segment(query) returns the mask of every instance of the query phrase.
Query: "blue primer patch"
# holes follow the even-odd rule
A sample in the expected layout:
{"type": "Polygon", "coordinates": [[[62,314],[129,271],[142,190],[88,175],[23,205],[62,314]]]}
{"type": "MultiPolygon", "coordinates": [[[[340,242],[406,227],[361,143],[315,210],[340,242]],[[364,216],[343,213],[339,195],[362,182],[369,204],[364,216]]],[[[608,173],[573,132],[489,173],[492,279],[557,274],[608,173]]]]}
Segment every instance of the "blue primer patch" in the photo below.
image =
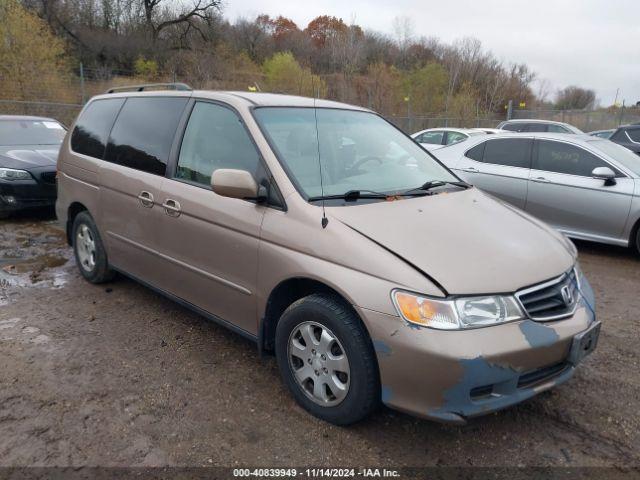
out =
{"type": "Polygon", "coordinates": [[[390,387],[382,385],[381,390],[381,399],[384,404],[389,403],[393,395],[392,389],[390,387]]]}
{"type": "Polygon", "coordinates": [[[521,323],[519,327],[525,338],[532,348],[546,347],[552,345],[558,341],[559,337],[556,331],[552,328],[530,320],[526,320],[521,323]]]}
{"type": "Polygon", "coordinates": [[[586,305],[592,316],[592,321],[595,320],[595,295],[591,286],[585,275],[581,273],[579,281],[580,286],[579,291],[582,297],[582,301],[586,305]]]}
{"type": "MultiPolygon", "coordinates": [[[[481,357],[459,361],[463,368],[463,375],[460,381],[444,393],[444,400],[441,407],[427,410],[427,416],[449,423],[460,424],[465,423],[466,418],[499,410],[521,402],[538,394],[535,388],[518,388],[517,384],[520,373],[512,368],[489,363],[481,357]],[[472,388],[490,384],[494,385],[494,391],[500,396],[471,400],[470,393],[472,388]]],[[[569,369],[553,381],[555,386],[571,378],[573,369],[569,369]]]]}
{"type": "Polygon", "coordinates": [[[374,340],[373,342],[374,350],[382,356],[389,356],[393,353],[391,347],[381,340],[374,340]]]}
{"type": "Polygon", "coordinates": [[[487,404],[491,409],[500,408],[497,404],[503,401],[508,404],[518,400],[513,397],[518,395],[517,388],[518,372],[512,368],[489,363],[480,356],[473,359],[464,359],[459,361],[463,369],[463,376],[457,384],[445,391],[443,405],[436,410],[428,412],[434,416],[445,416],[450,413],[456,413],[466,417],[483,410],[482,402],[472,402],[470,395],[471,388],[484,385],[499,384],[504,389],[514,394],[497,399],[488,400],[487,404]]]}

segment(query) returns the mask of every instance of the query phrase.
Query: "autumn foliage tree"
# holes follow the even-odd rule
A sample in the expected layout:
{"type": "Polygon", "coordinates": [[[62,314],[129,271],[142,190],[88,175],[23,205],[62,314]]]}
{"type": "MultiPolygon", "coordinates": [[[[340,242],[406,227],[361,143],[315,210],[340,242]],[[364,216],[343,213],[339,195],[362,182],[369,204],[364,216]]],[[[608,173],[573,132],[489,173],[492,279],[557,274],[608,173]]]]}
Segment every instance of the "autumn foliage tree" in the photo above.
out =
{"type": "Polygon", "coordinates": [[[53,100],[62,101],[67,100],[72,96],[67,85],[69,71],[64,42],[53,34],[48,25],[35,14],[27,10],[16,0],[0,0],[0,98],[6,98],[22,100],[53,100]]]}

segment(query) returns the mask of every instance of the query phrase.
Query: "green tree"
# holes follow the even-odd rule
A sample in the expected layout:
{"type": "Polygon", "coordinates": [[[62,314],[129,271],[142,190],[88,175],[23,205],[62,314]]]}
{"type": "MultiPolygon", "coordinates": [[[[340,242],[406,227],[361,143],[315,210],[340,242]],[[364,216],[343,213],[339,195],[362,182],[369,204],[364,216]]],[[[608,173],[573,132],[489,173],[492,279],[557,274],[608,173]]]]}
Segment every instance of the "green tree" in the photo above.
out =
{"type": "Polygon", "coordinates": [[[134,70],[136,75],[143,78],[152,80],[158,77],[158,63],[154,60],[150,59],[146,59],[142,56],[139,56],[136,60],[134,64],[134,70]]]}
{"type": "Polygon", "coordinates": [[[400,94],[410,98],[412,112],[416,114],[423,114],[443,111],[445,103],[448,83],[449,80],[447,71],[443,66],[437,63],[429,63],[423,67],[407,73],[404,77],[400,94]]]}
{"type": "Polygon", "coordinates": [[[27,10],[16,0],[0,0],[0,98],[8,98],[20,100],[68,100],[73,97],[69,85],[69,72],[64,43],[52,33],[47,24],[35,14],[27,10]]]}
{"type": "Polygon", "coordinates": [[[264,62],[263,69],[265,76],[266,88],[273,92],[294,94],[308,96],[324,96],[326,93],[326,84],[320,77],[311,73],[310,69],[301,67],[290,52],[283,52],[275,54],[264,62]]]}

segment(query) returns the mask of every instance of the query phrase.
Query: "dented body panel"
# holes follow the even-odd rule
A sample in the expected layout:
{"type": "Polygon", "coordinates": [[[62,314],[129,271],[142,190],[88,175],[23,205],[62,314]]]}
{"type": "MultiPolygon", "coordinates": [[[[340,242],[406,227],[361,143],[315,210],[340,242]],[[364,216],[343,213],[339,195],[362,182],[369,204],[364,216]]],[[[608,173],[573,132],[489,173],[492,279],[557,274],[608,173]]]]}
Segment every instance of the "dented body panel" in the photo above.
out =
{"type": "Polygon", "coordinates": [[[574,336],[588,329],[595,321],[593,293],[584,275],[581,280],[579,305],[572,317],[553,322],[544,323],[526,320],[466,331],[443,331],[411,325],[399,317],[363,309],[359,309],[371,333],[380,369],[383,402],[390,407],[418,416],[443,422],[461,424],[469,418],[495,411],[520,402],[566,381],[573,375],[576,366],[567,362],[574,336]],[[530,384],[522,381],[528,378],[536,378],[532,373],[548,367],[557,367],[530,384]],[[491,393],[472,398],[474,388],[479,393],[490,385],[491,393]]]}

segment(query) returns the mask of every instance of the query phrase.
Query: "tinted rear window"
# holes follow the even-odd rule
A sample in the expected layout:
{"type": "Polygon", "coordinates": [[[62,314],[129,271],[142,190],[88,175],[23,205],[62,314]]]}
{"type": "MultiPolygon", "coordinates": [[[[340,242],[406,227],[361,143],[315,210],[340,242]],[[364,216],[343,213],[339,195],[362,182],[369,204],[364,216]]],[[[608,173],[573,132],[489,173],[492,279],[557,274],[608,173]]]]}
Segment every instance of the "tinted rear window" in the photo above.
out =
{"type": "Polygon", "coordinates": [[[90,103],[82,113],[77,121],[71,136],[71,147],[73,151],[86,155],[101,159],[103,156],[109,132],[119,111],[125,99],[119,98],[117,99],[97,100],[90,103]]]}
{"type": "Polygon", "coordinates": [[[481,162],[483,157],[484,149],[487,142],[483,142],[478,145],[477,145],[466,152],[465,156],[471,159],[481,162]]]}
{"type": "Polygon", "coordinates": [[[511,138],[507,139],[497,139],[487,141],[484,151],[483,162],[488,163],[506,166],[525,168],[530,168],[530,156],[531,140],[524,138],[511,138]]]}
{"type": "Polygon", "coordinates": [[[153,174],[164,175],[172,143],[178,123],[188,99],[184,98],[168,97],[140,97],[127,99],[119,114],[110,136],[105,155],[107,161],[153,174]]]}

